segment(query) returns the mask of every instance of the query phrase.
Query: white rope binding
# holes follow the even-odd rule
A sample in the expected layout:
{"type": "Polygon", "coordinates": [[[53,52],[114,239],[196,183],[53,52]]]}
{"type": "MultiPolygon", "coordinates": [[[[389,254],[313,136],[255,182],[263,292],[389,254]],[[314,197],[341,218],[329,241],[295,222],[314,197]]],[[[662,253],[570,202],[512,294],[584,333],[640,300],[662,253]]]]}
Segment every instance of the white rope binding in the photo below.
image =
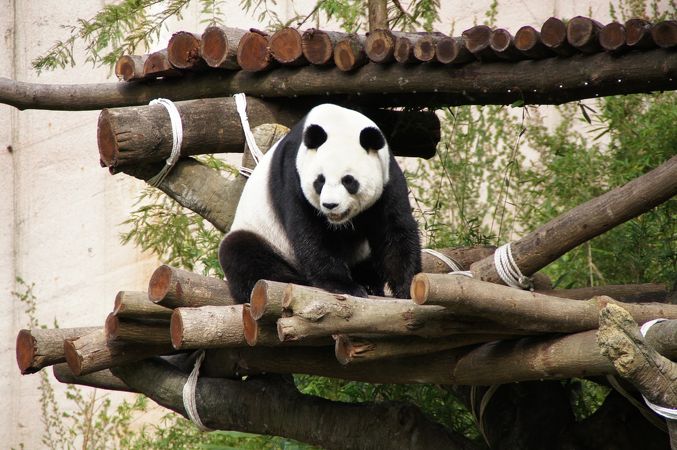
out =
{"type": "Polygon", "coordinates": [[[533,290],[533,284],[531,278],[524,276],[517,265],[512,255],[510,242],[499,247],[494,254],[494,260],[496,271],[503,282],[507,285],[514,288],[533,290]]]}
{"type": "Polygon", "coordinates": [[[196,397],[196,389],[200,368],[205,355],[205,350],[200,350],[195,362],[194,367],[189,376],[183,388],[182,394],[184,407],[189,418],[201,431],[212,431],[202,423],[197,410],[196,397]]]}
{"type": "MultiPolygon", "coordinates": [[[[250,152],[251,153],[256,165],[258,165],[259,161],[264,157],[264,153],[259,148],[252,133],[246,111],[246,97],[244,93],[238,93],[233,95],[236,104],[236,108],[239,115],[246,142],[250,152]]],[[[242,166],[239,170],[242,175],[246,177],[250,176],[253,170],[242,166]]]]}
{"type": "MultiPolygon", "coordinates": [[[[646,404],[657,414],[669,420],[677,420],[677,409],[668,408],[663,406],[657,405],[651,402],[643,395],[642,396],[646,404]]],[[[658,318],[645,323],[640,327],[640,332],[644,338],[645,337],[650,328],[657,323],[659,323],[668,320],[664,318],[658,318]]]]}
{"type": "Polygon", "coordinates": [[[425,248],[420,251],[429,254],[437,258],[443,262],[452,270],[449,274],[456,275],[460,275],[472,278],[473,276],[472,271],[466,271],[462,270],[461,265],[451,258],[437,251],[432,249],[425,248]]]}
{"type": "Polygon", "coordinates": [[[180,156],[181,148],[183,137],[183,128],[180,115],[176,106],[171,100],[163,98],[159,98],[150,101],[150,105],[160,104],[165,107],[169,115],[172,128],[172,148],[171,153],[164,166],[158,174],[148,180],[149,184],[154,187],[158,187],[178,160],[180,156]]]}

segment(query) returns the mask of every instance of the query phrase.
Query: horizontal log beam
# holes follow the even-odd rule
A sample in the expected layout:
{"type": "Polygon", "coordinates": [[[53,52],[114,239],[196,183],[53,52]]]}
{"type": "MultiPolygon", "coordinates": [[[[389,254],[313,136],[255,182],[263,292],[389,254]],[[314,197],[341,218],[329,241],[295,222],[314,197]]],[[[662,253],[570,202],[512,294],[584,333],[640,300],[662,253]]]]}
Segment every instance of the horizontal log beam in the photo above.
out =
{"type": "Polygon", "coordinates": [[[150,301],[168,308],[231,305],[236,303],[230,292],[228,285],[224,280],[217,278],[204,276],[166,265],[162,265],[154,271],[149,282],[148,295],[150,301]]]}
{"type": "Polygon", "coordinates": [[[172,314],[172,309],[161,306],[154,303],[149,300],[147,292],[139,291],[120,291],[116,296],[114,305],[114,309],[112,314],[120,318],[127,319],[142,319],[169,320],[172,314]]]}
{"type": "Polygon", "coordinates": [[[163,97],[176,101],[196,98],[221,97],[241,92],[260,97],[283,97],[349,95],[375,106],[404,104],[433,105],[492,104],[559,104],[586,98],[677,89],[677,52],[661,49],[640,52],[631,52],[619,58],[605,53],[532,61],[485,63],[476,62],[459,67],[396,64],[386,67],[372,63],[350,73],[318,67],[282,68],[267,73],[221,72],[198,74],[177,79],[130,83],[111,83],[80,85],[41,84],[20,82],[0,77],[0,102],[22,109],[86,110],[146,104],[154,98],[163,97]]]}
{"type": "Polygon", "coordinates": [[[79,376],[74,374],[66,363],[60,363],[52,367],[55,378],[62,383],[82,385],[102,389],[129,392],[135,392],[120,379],[111,373],[109,369],[102,370],[88,374],[79,376]]]}
{"type": "Polygon", "coordinates": [[[23,329],[18,333],[15,346],[17,364],[22,374],[28,374],[37,372],[43,368],[51,365],[66,362],[64,351],[64,341],[70,339],[75,339],[101,329],[101,327],[83,327],[81,328],[70,328],[44,329],[36,328],[31,330],[23,329]]]}
{"type": "Polygon", "coordinates": [[[235,305],[231,306],[204,306],[195,308],[185,307],[176,308],[172,315],[170,328],[172,345],[176,349],[220,348],[227,347],[243,347],[247,345],[244,335],[242,316],[243,305],[235,305]]]}

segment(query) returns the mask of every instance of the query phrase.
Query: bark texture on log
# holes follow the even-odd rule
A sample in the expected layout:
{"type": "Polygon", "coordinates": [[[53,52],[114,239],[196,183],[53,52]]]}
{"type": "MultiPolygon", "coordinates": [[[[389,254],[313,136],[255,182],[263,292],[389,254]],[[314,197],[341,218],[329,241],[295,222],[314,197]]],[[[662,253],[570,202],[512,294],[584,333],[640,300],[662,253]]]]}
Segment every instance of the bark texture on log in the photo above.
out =
{"type": "Polygon", "coordinates": [[[73,374],[80,376],[119,365],[138,361],[153,356],[173,353],[174,349],[169,345],[149,345],[121,343],[108,345],[105,332],[102,328],[73,340],[66,340],[63,344],[66,361],[73,374]]]}
{"type": "MultiPolygon", "coordinates": [[[[674,156],[659,167],[639,177],[596,198],[582,204],[559,216],[517,241],[511,244],[512,254],[515,262],[524,275],[528,276],[552,262],[568,251],[602,233],[647,211],[669,199],[677,193],[677,156],[674,156]]],[[[493,255],[471,265],[471,271],[482,280],[503,283],[495,270],[493,255]]]]}
{"type": "Polygon", "coordinates": [[[219,348],[224,347],[242,347],[247,345],[244,336],[242,317],[243,305],[235,305],[231,306],[205,306],[193,308],[185,307],[176,308],[172,314],[170,327],[172,344],[175,349],[219,348]]]}
{"type": "MultiPolygon", "coordinates": [[[[585,301],[574,301],[516,289],[492,283],[485,282],[462,276],[441,274],[421,274],[416,275],[412,284],[412,298],[419,304],[433,304],[442,305],[450,312],[458,316],[482,318],[499,323],[508,329],[525,330],[538,333],[553,332],[569,333],[588,330],[597,328],[599,311],[608,304],[618,303],[609,297],[598,297],[585,301]]],[[[677,305],[655,303],[623,305],[635,319],[643,323],[652,319],[663,317],[677,319],[677,305]]]]}
{"type": "Polygon", "coordinates": [[[162,265],[154,271],[149,282],[148,295],[150,300],[167,308],[231,305],[237,304],[230,293],[228,285],[224,280],[212,277],[207,277],[166,265],[162,265]]]}
{"type": "MultiPolygon", "coordinates": [[[[284,436],[330,449],[363,449],[367,448],[418,449],[443,448],[451,450],[469,450],[477,448],[471,442],[450,432],[438,424],[429,420],[418,408],[409,405],[390,402],[386,403],[366,403],[352,404],[335,402],[299,393],[293,385],[275,376],[260,376],[246,381],[203,378],[198,379],[196,392],[197,410],[204,424],[211,428],[284,436]],[[375,423],[374,417],[380,418],[375,423]]],[[[185,416],[182,394],[182,389],[188,377],[167,363],[157,360],[149,360],[142,363],[115,368],[112,372],[134,390],[142,392],[159,404],[185,416]]]]}
{"type": "Polygon", "coordinates": [[[604,53],[512,63],[485,64],[477,62],[450,70],[445,66],[411,65],[368,65],[353,74],[318,67],[284,68],[254,76],[244,71],[220,71],[191,76],[191,83],[176,79],[142,83],[117,83],[82,85],[47,85],[19,82],[0,77],[0,102],[24,109],[82,110],[144,104],[159,96],[177,101],[200,97],[219,97],[243,91],[258,97],[333,96],[361,94],[350,99],[374,106],[429,106],[476,104],[511,104],[518,100],[528,104],[559,104],[584,98],[677,89],[677,52],[661,49],[642,52],[630,52],[620,58],[604,53]],[[620,74],[623,82],[617,83],[620,74]]]}
{"type": "Polygon", "coordinates": [[[661,284],[645,283],[646,284],[626,285],[611,285],[569,289],[537,290],[536,292],[542,294],[557,297],[582,300],[586,300],[598,296],[607,296],[622,302],[639,303],[655,302],[662,303],[668,302],[668,291],[665,285],[661,284]]]}
{"type": "Polygon", "coordinates": [[[61,363],[53,366],[53,373],[56,379],[61,383],[74,384],[88,386],[100,389],[128,392],[134,392],[130,387],[125,384],[122,380],[111,373],[109,369],[106,369],[85,375],[78,376],[74,374],[66,363],[61,363]]]}
{"type": "Polygon", "coordinates": [[[158,305],[150,301],[147,292],[139,291],[121,291],[116,295],[113,313],[117,317],[125,319],[142,319],[169,320],[172,314],[172,309],[158,305]]]}
{"type": "MultiPolygon", "coordinates": [[[[163,77],[176,77],[182,75],[181,71],[174,68],[169,62],[167,54],[167,49],[163,49],[149,55],[145,63],[144,62],[143,73],[144,77],[148,78],[163,77]]],[[[102,108],[105,107],[114,106],[115,105],[103,105],[102,108]]]]}
{"type": "Polygon", "coordinates": [[[66,361],[64,353],[64,341],[70,339],[75,339],[102,328],[100,327],[83,327],[81,328],[68,328],[46,329],[35,328],[31,330],[25,329],[20,330],[17,336],[15,347],[17,364],[22,374],[29,374],[37,372],[43,368],[55,364],[62,363],[66,361]]]}
{"type": "Polygon", "coordinates": [[[169,327],[169,321],[165,320],[157,321],[151,321],[147,320],[141,321],[122,319],[111,313],[107,318],[105,324],[105,333],[108,344],[125,343],[134,343],[152,345],[166,345],[171,343],[169,327]]]}

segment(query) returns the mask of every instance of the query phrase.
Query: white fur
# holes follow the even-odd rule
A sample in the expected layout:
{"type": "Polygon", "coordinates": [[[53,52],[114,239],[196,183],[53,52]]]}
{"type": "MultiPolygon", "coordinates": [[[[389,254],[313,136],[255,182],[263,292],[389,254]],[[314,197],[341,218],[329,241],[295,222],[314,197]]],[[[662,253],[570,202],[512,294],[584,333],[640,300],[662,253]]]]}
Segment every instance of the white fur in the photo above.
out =
{"type": "Polygon", "coordinates": [[[378,128],[375,123],[361,113],[331,104],[323,104],[312,109],[306,118],[305,129],[312,125],[318,125],[323,128],[327,135],[327,140],[317,149],[309,149],[302,143],[297,154],[296,165],[300,177],[302,190],[307,200],[332,223],[336,225],[345,224],[358,214],[373,205],[380,197],[389,178],[389,153],[387,144],[377,151],[364,149],[360,144],[360,133],[364,128],[371,127],[378,128]],[[351,195],[342,184],[341,179],[347,175],[351,175],[360,183],[359,190],[355,195],[351,195]],[[324,176],[326,182],[319,196],[312,185],[320,174],[324,176]],[[322,203],[335,203],[339,205],[331,210],[324,207],[322,203]]]}
{"type": "Polygon", "coordinates": [[[295,259],[291,244],[281,224],[278,220],[272,204],[268,184],[271,163],[273,155],[279,142],[274,144],[260,161],[249,178],[242,193],[230,232],[241,230],[254,232],[266,240],[289,262],[294,264],[295,259]]]}

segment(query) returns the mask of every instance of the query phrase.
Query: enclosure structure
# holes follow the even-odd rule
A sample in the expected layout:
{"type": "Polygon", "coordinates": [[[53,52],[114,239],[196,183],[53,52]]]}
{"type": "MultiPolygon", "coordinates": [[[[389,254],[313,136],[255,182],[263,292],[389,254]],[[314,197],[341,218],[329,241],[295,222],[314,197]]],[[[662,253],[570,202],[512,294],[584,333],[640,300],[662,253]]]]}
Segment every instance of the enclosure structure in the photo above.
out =
{"type": "MultiPolygon", "coordinates": [[[[310,438],[302,423],[294,428],[284,416],[258,423],[255,410],[251,417],[237,418],[243,404],[255,404],[263,386],[277,393],[278,411],[292,402],[318,408],[318,404],[293,392],[278,379],[240,382],[241,375],[307,373],[375,382],[480,385],[619,373],[632,375],[642,391],[654,402],[674,408],[674,366],[654,355],[661,364],[640,364],[637,370],[616,367],[600,353],[600,344],[615,360],[643,344],[630,324],[658,318],[676,319],[677,307],[666,302],[668,290],[656,285],[602,287],[585,292],[551,291],[547,279],[534,277],[535,294],[501,286],[492,249],[448,249],[442,252],[473,273],[473,280],[445,274],[451,270],[427,253],[424,272],[413,281],[412,300],[362,299],[262,280],[253,291],[250,305],[233,305],[225,282],[162,266],[149,281],[149,293],[121,292],[104,327],[90,329],[21,331],[17,340],[17,362],[25,374],[55,363],[57,377],[67,381],[146,393],[160,403],[185,414],[179,390],[172,394],[163,388],[185,383],[186,375],[168,362],[148,361],[148,357],[188,349],[209,349],[201,376],[222,378],[221,385],[199,384],[197,410],[205,425],[310,438]],[[645,386],[646,372],[657,368],[662,383],[645,386]],[[216,388],[232,390],[234,395],[214,406],[216,388]],[[614,333],[632,338],[625,349],[616,351],[614,333]],[[594,329],[604,326],[598,345],[594,329]],[[613,306],[621,305],[631,318],[613,306]]],[[[3,101],[21,107],[57,108],[75,95],[82,108],[119,106],[101,113],[98,130],[100,158],[108,169],[150,180],[161,169],[172,150],[172,123],[161,105],[129,107],[163,95],[176,100],[184,131],[180,159],[157,187],[226,232],[245,179],[228,182],[189,155],[244,149],[245,142],[233,99],[217,97],[242,92],[259,99],[249,99],[249,117],[261,147],[268,147],[294,122],[313,104],[330,101],[361,108],[382,127],[399,155],[431,157],[440,134],[435,115],[373,109],[377,107],[470,104],[557,103],[598,96],[677,88],[676,22],[611,24],[604,27],[582,16],[565,23],[551,17],[539,32],[527,26],[511,37],[505,30],[476,26],[457,38],[435,34],[401,34],[382,29],[365,36],[284,29],[269,37],[258,31],[209,28],[200,36],[177,32],[162,53],[121,57],[116,70],[128,85],[80,87],[40,87],[7,82],[3,101]],[[219,116],[216,127],[204,128],[204,124],[219,116]]],[[[515,264],[528,277],[579,244],[671,198],[677,191],[677,156],[651,172],[566,213],[511,244],[515,264]]],[[[645,342],[665,357],[675,358],[674,319],[651,326],[645,342]]],[[[345,429],[377,410],[390,417],[387,405],[362,405],[348,415],[336,409],[334,419],[345,429]]],[[[442,430],[425,434],[431,442],[448,442],[449,447],[465,445],[442,430]]],[[[411,432],[398,425],[398,412],[382,430],[411,440],[411,432]]],[[[418,430],[435,426],[412,412],[418,430]]]]}

